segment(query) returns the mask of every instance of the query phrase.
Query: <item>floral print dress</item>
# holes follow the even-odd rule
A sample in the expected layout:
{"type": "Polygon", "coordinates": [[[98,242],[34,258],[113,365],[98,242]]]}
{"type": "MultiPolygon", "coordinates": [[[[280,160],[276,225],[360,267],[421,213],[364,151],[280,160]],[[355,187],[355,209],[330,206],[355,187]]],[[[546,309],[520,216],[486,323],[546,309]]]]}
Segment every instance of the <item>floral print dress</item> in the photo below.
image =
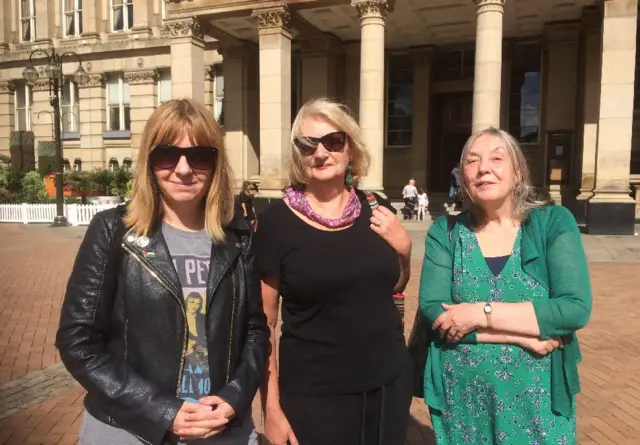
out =
{"type": "MultiPolygon", "coordinates": [[[[432,410],[431,416],[438,445],[486,444],[507,445],[568,445],[576,443],[575,412],[575,399],[573,405],[572,415],[568,418],[554,414],[551,409],[551,356],[540,357],[516,345],[500,344],[460,344],[454,347],[443,349],[444,388],[446,409],[442,411],[432,410]]],[[[549,293],[543,286],[523,271],[521,262],[520,245],[521,236],[519,232],[511,254],[500,273],[494,276],[483,255],[474,232],[461,225],[459,233],[461,246],[454,256],[452,293],[453,303],[491,302],[518,302],[549,298],[549,293]]]]}

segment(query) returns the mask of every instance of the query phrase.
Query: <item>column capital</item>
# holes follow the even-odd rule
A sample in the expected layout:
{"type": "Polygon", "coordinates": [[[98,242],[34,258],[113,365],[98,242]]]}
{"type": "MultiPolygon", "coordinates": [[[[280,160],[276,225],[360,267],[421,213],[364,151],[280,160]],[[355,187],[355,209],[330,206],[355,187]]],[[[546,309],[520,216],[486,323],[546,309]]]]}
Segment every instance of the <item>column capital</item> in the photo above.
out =
{"type": "Polygon", "coordinates": [[[205,72],[204,77],[205,81],[210,82],[214,80],[216,75],[216,68],[214,64],[210,65],[205,66],[204,71],[205,72]]]}
{"type": "Polygon", "coordinates": [[[473,0],[476,5],[477,10],[477,14],[488,12],[495,12],[504,13],[504,6],[507,0],[473,0]]]}
{"type": "Polygon", "coordinates": [[[370,18],[379,18],[386,19],[389,12],[393,11],[394,3],[395,0],[352,0],[351,5],[356,8],[361,19],[370,18]]]}
{"type": "Polygon", "coordinates": [[[10,80],[6,81],[0,81],[0,94],[10,94],[14,92],[15,90],[16,85],[14,81],[10,80]]]}
{"type": "Polygon", "coordinates": [[[151,84],[157,83],[159,78],[159,74],[158,70],[152,69],[154,70],[144,70],[125,72],[123,77],[128,81],[130,85],[151,84]]]}
{"type": "Polygon", "coordinates": [[[271,34],[285,31],[290,34],[290,31],[288,25],[291,17],[287,5],[283,5],[277,7],[254,10],[251,15],[257,24],[260,35],[271,34]]]}
{"type": "Polygon", "coordinates": [[[79,88],[100,87],[104,87],[105,86],[106,76],[102,73],[97,73],[95,74],[89,74],[88,80],[83,84],[79,85],[79,88]]]}
{"type": "Polygon", "coordinates": [[[200,19],[196,17],[190,17],[192,18],[165,21],[164,28],[167,33],[172,37],[176,38],[183,37],[193,37],[199,39],[204,39],[204,27],[200,19]]]}

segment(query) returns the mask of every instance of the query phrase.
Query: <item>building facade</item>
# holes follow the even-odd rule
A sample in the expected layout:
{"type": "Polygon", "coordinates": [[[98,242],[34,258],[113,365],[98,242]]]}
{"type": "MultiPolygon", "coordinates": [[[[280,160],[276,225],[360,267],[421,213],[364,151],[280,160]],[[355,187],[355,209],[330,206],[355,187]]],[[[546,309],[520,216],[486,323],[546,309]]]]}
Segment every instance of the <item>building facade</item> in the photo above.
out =
{"type": "MultiPolygon", "coordinates": [[[[287,179],[286,159],[291,123],[300,105],[310,98],[328,96],[347,103],[359,121],[372,156],[372,168],[361,187],[384,192],[395,199],[410,176],[427,189],[434,202],[447,192],[449,173],[459,157],[464,142],[472,132],[492,125],[510,131],[520,142],[530,165],[534,184],[571,209],[591,233],[633,233],[634,219],[640,216],[640,108],[637,43],[638,0],[394,0],[138,0],[4,0],[0,23],[0,151],[7,150],[11,130],[32,130],[37,141],[51,139],[49,92],[43,81],[27,86],[20,77],[33,48],[72,50],[80,54],[92,80],[81,87],[66,82],[63,92],[64,156],[72,169],[135,163],[142,127],[156,105],[170,98],[191,97],[205,102],[223,126],[237,181],[259,178],[261,196],[278,196],[287,179]]],[[[70,58],[64,72],[72,74],[77,62],[70,58]]]]}

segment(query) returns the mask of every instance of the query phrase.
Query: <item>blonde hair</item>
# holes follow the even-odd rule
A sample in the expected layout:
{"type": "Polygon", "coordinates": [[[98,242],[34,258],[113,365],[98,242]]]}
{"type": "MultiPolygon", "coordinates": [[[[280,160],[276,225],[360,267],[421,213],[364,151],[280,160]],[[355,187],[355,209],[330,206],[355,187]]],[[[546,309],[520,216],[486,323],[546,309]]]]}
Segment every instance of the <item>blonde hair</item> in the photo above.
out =
{"type": "Polygon", "coordinates": [[[207,108],[201,103],[188,99],[180,99],[167,102],[156,109],[147,122],[143,130],[132,193],[124,221],[126,226],[146,236],[162,218],[162,202],[153,168],[149,163],[149,154],[160,144],[172,144],[185,133],[194,145],[217,147],[218,152],[217,161],[203,205],[205,213],[205,226],[214,243],[222,243],[226,237],[223,227],[232,220],[234,210],[232,185],[233,177],[220,128],[207,108]]]}
{"type": "Polygon", "coordinates": [[[308,117],[316,117],[324,119],[333,125],[338,130],[346,133],[352,160],[352,174],[354,185],[357,184],[358,179],[366,176],[370,163],[370,155],[367,149],[359,126],[353,117],[351,112],[347,106],[324,98],[311,100],[305,103],[299,111],[292,126],[289,156],[289,177],[292,185],[301,185],[306,184],[307,180],[306,170],[302,161],[302,157],[294,142],[296,138],[304,138],[302,131],[303,120],[308,117]]]}
{"type": "MultiPolygon", "coordinates": [[[[492,127],[473,134],[466,142],[460,158],[460,167],[464,168],[469,152],[476,140],[485,135],[494,137],[502,142],[507,153],[507,157],[510,163],[517,181],[511,191],[511,198],[513,217],[521,222],[525,220],[531,210],[548,205],[552,202],[539,197],[535,189],[531,184],[530,174],[527,162],[517,141],[508,132],[492,127]]],[[[478,204],[474,202],[469,193],[469,187],[463,173],[461,177],[462,181],[461,187],[465,195],[470,201],[469,210],[473,224],[480,224],[485,220],[484,211],[478,204]]]]}

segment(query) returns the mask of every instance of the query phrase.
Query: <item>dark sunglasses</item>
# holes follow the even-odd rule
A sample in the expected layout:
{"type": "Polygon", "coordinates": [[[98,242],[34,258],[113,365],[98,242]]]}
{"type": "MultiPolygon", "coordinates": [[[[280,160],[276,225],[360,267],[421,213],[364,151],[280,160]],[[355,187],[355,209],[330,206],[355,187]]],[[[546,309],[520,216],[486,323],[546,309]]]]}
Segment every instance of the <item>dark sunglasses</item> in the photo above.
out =
{"type": "Polygon", "coordinates": [[[330,152],[343,152],[346,142],[346,134],[343,130],[335,132],[329,133],[319,138],[306,136],[297,138],[294,139],[294,143],[303,156],[312,156],[316,151],[320,142],[326,150],[330,152]]]}
{"type": "Polygon", "coordinates": [[[213,147],[208,147],[198,146],[182,148],[164,144],[166,145],[160,145],[151,151],[150,155],[150,163],[152,167],[160,169],[172,169],[176,167],[182,156],[185,156],[190,167],[194,170],[214,170],[217,164],[218,150],[213,147]]]}

